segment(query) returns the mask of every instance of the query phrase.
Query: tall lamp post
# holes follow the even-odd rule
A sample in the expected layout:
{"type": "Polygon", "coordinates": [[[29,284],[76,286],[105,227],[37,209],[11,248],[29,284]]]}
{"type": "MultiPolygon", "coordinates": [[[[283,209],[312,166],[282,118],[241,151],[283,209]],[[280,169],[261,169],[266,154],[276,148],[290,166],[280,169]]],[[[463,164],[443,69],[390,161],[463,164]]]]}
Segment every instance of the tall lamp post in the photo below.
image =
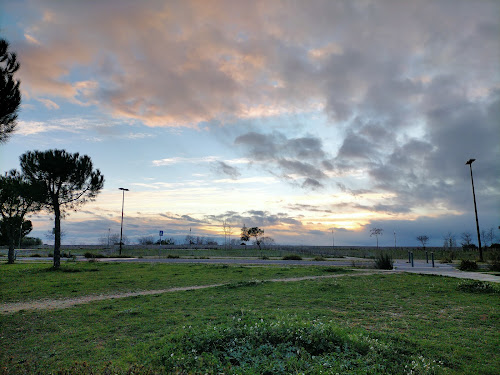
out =
{"type": "Polygon", "coordinates": [[[483,256],[481,243],[479,226],[478,221],[477,208],[475,194],[473,179],[472,168],[472,163],[477,159],[469,159],[466,163],[466,165],[469,165],[470,169],[471,180],[472,186],[473,197],[475,213],[476,224],[478,241],[480,258],[481,263],[483,260],[483,256]]]}
{"type": "Polygon", "coordinates": [[[122,190],[122,205],[121,224],[120,238],[119,251],[120,256],[122,253],[122,243],[123,229],[123,225],[124,207],[124,195],[125,191],[129,191],[129,189],[123,188],[119,188],[119,190],[122,190]]]}

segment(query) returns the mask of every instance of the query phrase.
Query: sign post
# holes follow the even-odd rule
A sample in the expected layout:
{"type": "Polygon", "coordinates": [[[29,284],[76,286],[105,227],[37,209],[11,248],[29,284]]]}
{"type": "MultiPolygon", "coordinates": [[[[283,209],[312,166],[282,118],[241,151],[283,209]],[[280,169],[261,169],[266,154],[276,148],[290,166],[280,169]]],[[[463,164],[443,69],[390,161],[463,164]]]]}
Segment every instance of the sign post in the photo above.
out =
{"type": "Polygon", "coordinates": [[[160,253],[162,238],[164,232],[161,229],[159,232],[160,241],[159,242],[159,259],[160,257],[160,253]]]}

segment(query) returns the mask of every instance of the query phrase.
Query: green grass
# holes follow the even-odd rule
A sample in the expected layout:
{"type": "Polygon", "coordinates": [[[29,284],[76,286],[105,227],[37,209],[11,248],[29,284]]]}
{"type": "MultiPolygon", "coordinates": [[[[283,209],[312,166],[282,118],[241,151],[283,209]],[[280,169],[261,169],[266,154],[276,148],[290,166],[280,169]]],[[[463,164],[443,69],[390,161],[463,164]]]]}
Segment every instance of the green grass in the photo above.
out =
{"type": "Polygon", "coordinates": [[[49,263],[39,263],[27,264],[17,263],[12,265],[0,264],[0,303],[46,298],[60,298],[75,297],[85,295],[108,294],[133,291],[165,289],[175,287],[218,284],[249,280],[259,280],[316,275],[325,275],[332,271],[345,272],[350,271],[339,267],[287,267],[279,266],[261,267],[193,264],[125,263],[117,263],[100,261],[95,263],[83,262],[75,262],[63,263],[60,270],[54,271],[49,263]]]}
{"type": "MultiPolygon", "coordinates": [[[[237,272],[241,277],[232,279],[230,286],[96,302],[64,310],[31,312],[25,311],[0,317],[0,374],[61,372],[66,373],[139,373],[203,373],[286,374],[290,373],[395,374],[497,374],[500,364],[497,351],[500,338],[500,300],[497,286],[490,293],[479,293],[460,286],[464,281],[445,277],[404,274],[359,276],[285,283],[253,282],[256,269],[247,267],[214,267],[181,265],[177,272],[192,276],[197,282],[199,272],[206,278],[212,271],[216,280],[224,272],[237,272]]],[[[97,278],[102,271],[50,274],[56,278],[61,276],[97,278]]],[[[128,273],[140,265],[121,265],[128,273]]]]}

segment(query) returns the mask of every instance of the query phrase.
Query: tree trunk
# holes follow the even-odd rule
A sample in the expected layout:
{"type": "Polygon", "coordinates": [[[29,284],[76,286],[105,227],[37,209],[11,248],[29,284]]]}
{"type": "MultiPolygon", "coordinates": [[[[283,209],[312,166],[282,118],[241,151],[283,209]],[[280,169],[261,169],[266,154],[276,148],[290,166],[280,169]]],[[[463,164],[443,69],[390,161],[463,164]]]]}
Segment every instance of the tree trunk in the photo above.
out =
{"type": "Polygon", "coordinates": [[[59,204],[54,204],[55,222],[54,230],[55,234],[54,247],[54,261],[53,268],[55,269],[59,269],[60,267],[60,255],[61,237],[61,233],[60,218],[61,214],[59,204]]]}
{"type": "Polygon", "coordinates": [[[8,218],[10,219],[4,219],[6,220],[8,235],[9,246],[8,253],[8,264],[14,264],[15,260],[15,226],[14,228],[15,223],[14,223],[12,218],[8,218]]]}
{"type": "Polygon", "coordinates": [[[15,260],[14,240],[13,236],[10,236],[9,240],[8,259],[8,264],[13,264],[15,260]]]}

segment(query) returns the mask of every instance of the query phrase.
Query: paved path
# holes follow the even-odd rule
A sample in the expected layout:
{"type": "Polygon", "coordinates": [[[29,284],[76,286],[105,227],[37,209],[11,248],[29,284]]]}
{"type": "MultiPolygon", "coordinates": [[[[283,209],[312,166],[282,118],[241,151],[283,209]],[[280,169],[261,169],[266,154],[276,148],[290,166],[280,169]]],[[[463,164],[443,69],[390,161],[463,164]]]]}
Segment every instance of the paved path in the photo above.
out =
{"type": "Polygon", "coordinates": [[[490,282],[500,283],[500,276],[493,275],[479,272],[471,272],[461,271],[451,264],[442,264],[436,262],[433,268],[431,262],[428,263],[424,260],[420,260],[414,261],[414,267],[406,261],[402,260],[394,260],[394,270],[399,271],[412,273],[425,274],[446,276],[464,279],[469,279],[490,282]]]}

